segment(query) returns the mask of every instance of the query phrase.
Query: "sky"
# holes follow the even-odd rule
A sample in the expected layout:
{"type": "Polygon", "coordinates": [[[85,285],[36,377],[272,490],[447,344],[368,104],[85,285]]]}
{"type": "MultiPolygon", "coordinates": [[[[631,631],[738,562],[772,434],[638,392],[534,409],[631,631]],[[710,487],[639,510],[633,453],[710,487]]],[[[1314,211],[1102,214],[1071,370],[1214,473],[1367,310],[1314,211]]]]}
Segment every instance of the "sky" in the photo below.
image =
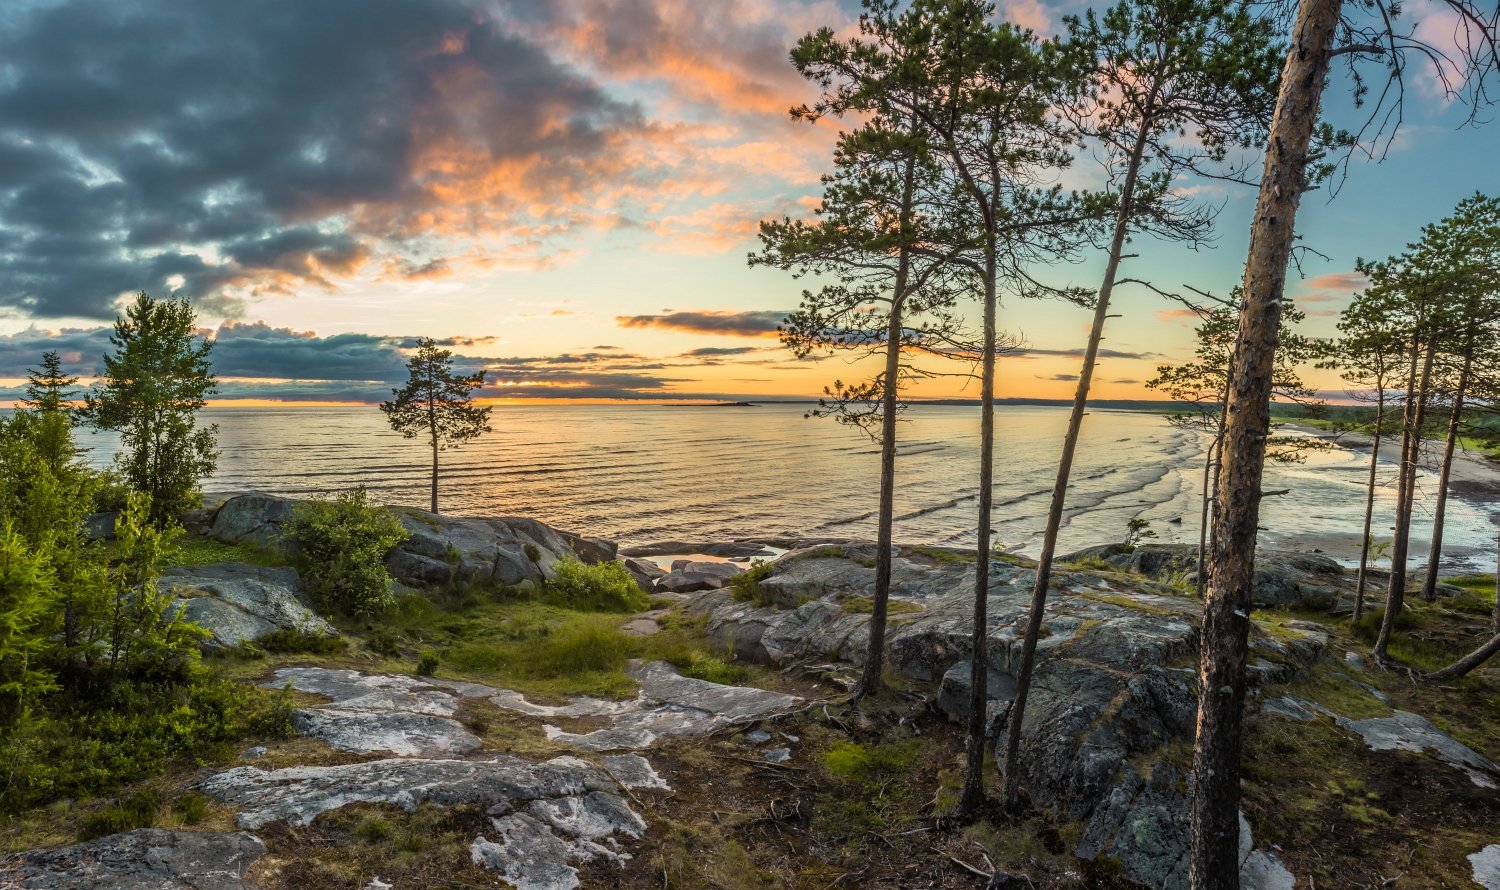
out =
{"type": "MultiPolygon", "coordinates": [[[[488,376],[485,399],[592,401],[816,396],[833,379],[856,380],[870,368],[839,357],[797,360],[777,340],[776,327],[808,282],[746,263],[760,219],[811,216],[839,124],[794,122],[786,111],[817,94],[789,65],[786,53],[801,35],[825,25],[850,34],[859,8],[846,0],[256,0],[9,0],[0,7],[0,402],[46,349],[58,350],[70,370],[88,377],[108,349],[108,326],[134,291],[189,297],[210,337],[222,402],[368,403],[388,396],[417,337],[433,337],[488,376]]],[[[1426,69],[1411,78],[1402,129],[1377,163],[1356,156],[1339,186],[1306,195],[1298,226],[1308,252],[1288,291],[1309,315],[1306,332],[1326,336],[1360,282],[1355,259],[1393,254],[1472,192],[1500,193],[1500,125],[1463,127],[1468,107],[1445,99],[1426,69]]],[[[1151,398],[1142,381],[1191,352],[1193,319],[1143,288],[1121,289],[1094,391],[1098,398],[1151,398]]],[[[1219,209],[1215,245],[1198,251],[1138,238],[1122,274],[1173,289],[1229,290],[1240,278],[1255,193],[1247,186],[1185,185],[1219,209]]],[[[998,372],[1001,396],[1071,397],[1090,310],[1044,301],[1015,301],[1002,307],[1001,325],[1026,343],[998,372]]],[[[1084,0],[1005,0],[997,14],[1048,35],[1084,0]]],[[[1044,273],[1052,281],[1095,287],[1103,269],[1102,250],[1044,273]]],[[[1442,42],[1452,25],[1429,0],[1405,4],[1411,25],[1442,42]]],[[[1346,74],[1335,73],[1326,105],[1333,123],[1358,124],[1346,74]]],[[[975,383],[949,376],[921,384],[918,397],[977,397],[975,383]]],[[[1099,184],[1104,174],[1080,157],[1067,184],[1099,184]]],[[[1336,395],[1337,379],[1313,374],[1314,385],[1336,395]]]]}

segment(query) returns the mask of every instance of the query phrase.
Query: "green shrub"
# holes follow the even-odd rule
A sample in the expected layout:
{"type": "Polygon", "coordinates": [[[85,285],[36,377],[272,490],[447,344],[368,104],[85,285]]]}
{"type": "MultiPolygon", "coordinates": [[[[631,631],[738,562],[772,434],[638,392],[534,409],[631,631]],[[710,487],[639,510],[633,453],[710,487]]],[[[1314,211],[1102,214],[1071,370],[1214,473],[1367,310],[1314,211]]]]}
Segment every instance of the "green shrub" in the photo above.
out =
{"type": "Polygon", "coordinates": [[[206,819],[210,799],[206,795],[196,792],[188,792],[175,800],[172,804],[172,812],[178,825],[183,826],[197,825],[206,819]]]}
{"type": "Polygon", "coordinates": [[[431,652],[427,652],[422,654],[416,666],[415,673],[419,676],[424,676],[429,677],[433,675],[439,666],[440,660],[438,654],[431,652]]]}
{"type": "Polygon", "coordinates": [[[760,583],[770,575],[773,569],[773,563],[758,560],[753,562],[748,570],[730,578],[729,585],[732,597],[737,600],[750,602],[757,605],[770,605],[769,601],[761,589],[760,583]]]}
{"type": "Polygon", "coordinates": [[[555,577],[547,582],[545,599],[559,606],[581,611],[635,612],[650,608],[650,597],[640,589],[633,576],[622,563],[611,561],[588,566],[575,558],[566,557],[554,564],[555,577]]]}
{"type": "Polygon", "coordinates": [[[135,793],[122,798],[103,809],[89,815],[81,823],[78,834],[79,841],[86,841],[135,829],[152,827],[156,824],[158,811],[163,801],[155,792],[147,790],[135,793]]]}
{"type": "Polygon", "coordinates": [[[409,536],[398,519],[386,510],[369,502],[365,489],[361,486],[341,494],[332,501],[311,501],[297,506],[289,532],[299,545],[299,566],[304,586],[323,608],[358,617],[376,616],[385,612],[395,603],[384,561],[389,551],[409,536]]]}
{"type": "Polygon", "coordinates": [[[340,654],[347,650],[347,641],[342,637],[326,634],[305,631],[298,629],[281,629],[264,635],[256,640],[254,645],[265,652],[281,654],[308,654],[329,655],[340,654]]]}

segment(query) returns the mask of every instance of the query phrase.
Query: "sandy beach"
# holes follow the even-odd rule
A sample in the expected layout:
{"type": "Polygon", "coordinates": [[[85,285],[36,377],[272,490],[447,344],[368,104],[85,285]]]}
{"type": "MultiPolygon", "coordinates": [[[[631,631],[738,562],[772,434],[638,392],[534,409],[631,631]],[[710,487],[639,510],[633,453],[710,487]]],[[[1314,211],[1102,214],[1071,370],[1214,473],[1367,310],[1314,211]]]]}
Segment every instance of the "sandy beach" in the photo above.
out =
{"type": "MultiPolygon", "coordinates": [[[[1471,450],[1460,449],[1455,454],[1450,476],[1450,495],[1472,503],[1485,504],[1500,504],[1500,463],[1471,450]]],[[[1283,537],[1280,547],[1325,553],[1347,563],[1357,560],[1362,542],[1359,528],[1355,527],[1347,531],[1297,534],[1283,537]]],[[[1327,430],[1296,423],[1283,423],[1281,432],[1333,441],[1341,448],[1368,455],[1372,441],[1370,436],[1357,432],[1331,433],[1327,430]]],[[[1434,485],[1442,454],[1442,440],[1425,442],[1419,459],[1421,468],[1432,475],[1428,483],[1434,485]]],[[[1430,541],[1425,535],[1414,532],[1411,543],[1409,568],[1416,570],[1425,567],[1430,541]]],[[[1382,460],[1394,465],[1400,460],[1400,438],[1382,439],[1380,454],[1382,460]]],[[[1377,515],[1372,531],[1377,540],[1387,537],[1388,517],[1377,515]]],[[[1451,548],[1445,546],[1445,557],[1452,556],[1451,548]]],[[[1497,536],[1500,536],[1500,519],[1497,519],[1497,536]]]]}

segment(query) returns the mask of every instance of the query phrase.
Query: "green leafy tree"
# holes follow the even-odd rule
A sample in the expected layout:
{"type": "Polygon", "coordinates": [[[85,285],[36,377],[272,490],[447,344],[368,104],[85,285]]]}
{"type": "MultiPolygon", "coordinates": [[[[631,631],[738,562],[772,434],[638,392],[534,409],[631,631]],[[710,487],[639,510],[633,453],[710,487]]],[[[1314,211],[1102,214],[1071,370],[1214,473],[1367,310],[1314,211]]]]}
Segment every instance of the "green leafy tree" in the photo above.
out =
{"type": "Polygon", "coordinates": [[[299,569],[305,587],[322,608],[358,617],[372,617],[385,612],[394,602],[385,560],[390,551],[409,536],[399,519],[382,507],[370,503],[365,489],[361,486],[341,494],[331,501],[316,500],[298,504],[288,533],[297,543],[299,569]]]}
{"type": "Polygon", "coordinates": [[[103,384],[87,396],[86,418],[97,428],[120,432],[122,449],[116,460],[129,487],[150,496],[150,519],[159,526],[167,525],[199,502],[201,480],[215,471],[218,456],[215,425],[198,428],[196,415],[217,388],[209,357],[213,343],[196,335],[194,311],[186,300],[157,300],[142,292],[115,324],[111,342],[116,352],[104,357],[103,384]]]}
{"type": "Polygon", "coordinates": [[[430,337],[419,342],[417,351],[408,362],[409,380],[404,388],[393,390],[394,399],[380,404],[392,428],[408,439],[424,435],[429,439],[432,455],[431,494],[430,511],[438,513],[439,452],[475,438],[491,429],[489,424],[490,406],[476,406],[473,402],[475,392],[483,386],[485,374],[483,370],[471,375],[455,374],[453,368],[453,354],[450,350],[440,349],[430,337]]]}
{"type": "Polygon", "coordinates": [[[184,618],[174,595],[160,591],[156,582],[165,556],[181,529],[157,527],[151,513],[152,501],[144,492],[131,492],[115,524],[115,556],[104,575],[112,601],[104,638],[108,656],[105,668],[108,682],[163,682],[177,685],[189,681],[198,656],[197,645],[208,633],[184,618]]]}

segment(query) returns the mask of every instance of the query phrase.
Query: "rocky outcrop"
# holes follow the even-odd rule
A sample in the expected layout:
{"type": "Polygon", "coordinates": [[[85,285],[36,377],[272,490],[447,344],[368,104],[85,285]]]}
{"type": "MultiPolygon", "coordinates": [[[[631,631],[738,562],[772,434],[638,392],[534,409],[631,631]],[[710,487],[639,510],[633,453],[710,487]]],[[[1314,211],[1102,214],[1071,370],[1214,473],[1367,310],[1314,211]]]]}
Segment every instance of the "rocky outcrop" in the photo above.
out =
{"type": "Polygon", "coordinates": [[[567,540],[552,528],[536,520],[517,518],[454,518],[406,508],[393,510],[411,536],[388,556],[387,569],[399,581],[418,587],[455,583],[490,583],[510,586],[552,578],[557,561],[575,555],[567,540]]]}
{"type": "MultiPolygon", "coordinates": [[[[1155,887],[1184,887],[1187,836],[1186,771],[1169,756],[1171,742],[1191,737],[1196,710],[1196,657],[1200,603],[1165,586],[1137,583],[1115,571],[1061,570],[1054,576],[1023,731],[1021,780],[1036,802],[1086,826],[1076,852],[1083,856],[1114,855],[1132,878],[1155,887]]],[[[868,605],[874,579],[874,550],[866,546],[823,547],[787,554],[759,584],[752,602],[738,601],[726,590],[698,594],[687,606],[706,615],[710,635],[739,658],[777,664],[832,658],[861,664],[868,637],[868,605]]],[[[945,554],[903,550],[893,564],[893,612],[887,637],[889,667],[906,678],[938,684],[937,704],[957,719],[967,707],[974,565],[945,554]]],[[[1008,721],[1034,573],[1026,564],[995,560],[990,564],[988,655],[991,666],[988,713],[992,739],[999,738],[1008,721]]],[[[1275,633],[1259,630],[1252,635],[1251,677],[1254,682],[1286,681],[1322,655],[1327,638],[1314,627],[1285,622],[1275,633]]]]}
{"type": "Polygon", "coordinates": [[[499,691],[483,685],[391,675],[367,675],[351,670],[314,667],[279,669],[264,687],[287,688],[329,696],[331,703],[322,707],[298,709],[293,715],[293,724],[301,733],[320,739],[339,750],[355,753],[386,752],[400,756],[435,757],[468,753],[480,747],[480,739],[466,729],[456,717],[464,698],[481,698],[499,691]]]}
{"type": "Polygon", "coordinates": [[[256,890],[245,877],[249,867],[267,851],[261,841],[250,833],[195,832],[141,829],[65,847],[35,851],[0,858],[0,886],[20,890],[71,890],[88,887],[119,890],[256,890]]]}
{"type": "MultiPolygon", "coordinates": [[[[398,581],[417,588],[457,583],[488,583],[511,585],[541,582],[553,576],[556,561],[573,556],[590,563],[615,559],[615,545],[609,541],[561,533],[539,521],[523,518],[450,517],[410,508],[391,508],[410,536],[387,556],[386,567],[398,581]]],[[[231,496],[202,521],[210,538],[229,544],[249,543],[275,552],[290,553],[296,548],[286,535],[298,500],[256,493],[231,496]]]]}
{"type": "MultiPolygon", "coordinates": [[[[1296,607],[1318,609],[1330,609],[1346,594],[1352,594],[1352,582],[1336,560],[1317,554],[1262,549],[1257,552],[1252,593],[1252,602],[1259,607],[1296,607]]],[[[1192,545],[1146,544],[1131,548],[1119,543],[1087,548],[1060,558],[1065,562],[1085,562],[1100,560],[1117,569],[1164,581],[1176,578],[1189,583],[1196,583],[1197,549],[1192,545]]]]}
{"type": "Polygon", "coordinates": [[[751,687],[728,686],[683,676],[663,661],[635,665],[627,673],[641,684],[638,696],[634,700],[612,701],[581,697],[559,706],[534,704],[518,693],[502,689],[489,700],[497,706],[534,717],[547,718],[603,718],[610,725],[589,732],[568,732],[551,725],[542,727],[549,739],[589,751],[611,751],[649,748],[660,736],[705,734],[730,725],[749,722],[797,707],[801,698],[751,687]]]}
{"type": "Polygon", "coordinates": [[[204,645],[216,647],[231,647],[258,639],[277,630],[295,630],[311,634],[336,635],[334,628],[314,612],[300,594],[298,574],[294,568],[256,566],[243,563],[221,563],[210,565],[174,568],[164,571],[159,580],[159,590],[177,596],[182,616],[211,633],[204,645]]]}
{"type": "Polygon", "coordinates": [[[726,586],[730,580],[744,571],[741,567],[731,563],[681,559],[673,561],[671,571],[655,581],[655,591],[677,594],[720,589],[726,586]]]}

